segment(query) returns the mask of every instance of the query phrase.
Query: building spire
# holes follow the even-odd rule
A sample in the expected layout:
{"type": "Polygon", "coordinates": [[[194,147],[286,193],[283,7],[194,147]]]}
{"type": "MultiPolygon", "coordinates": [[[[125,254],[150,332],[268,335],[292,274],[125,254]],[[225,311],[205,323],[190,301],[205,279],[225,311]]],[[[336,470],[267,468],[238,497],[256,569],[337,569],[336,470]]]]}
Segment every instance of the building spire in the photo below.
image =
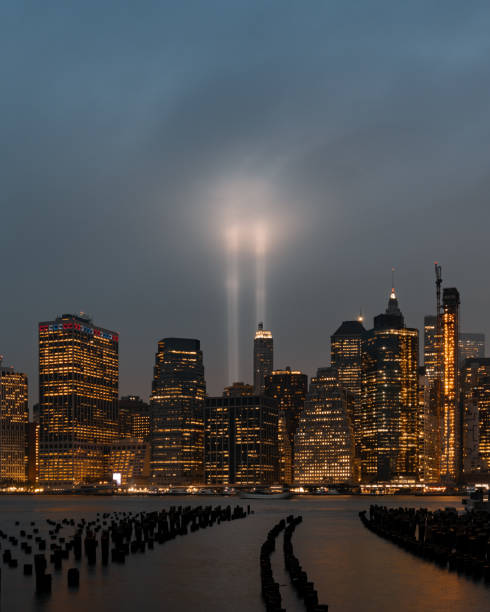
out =
{"type": "Polygon", "coordinates": [[[401,311],[400,311],[396,294],[395,287],[395,268],[392,268],[392,286],[390,295],[388,303],[388,307],[385,314],[401,315],[401,311]]]}

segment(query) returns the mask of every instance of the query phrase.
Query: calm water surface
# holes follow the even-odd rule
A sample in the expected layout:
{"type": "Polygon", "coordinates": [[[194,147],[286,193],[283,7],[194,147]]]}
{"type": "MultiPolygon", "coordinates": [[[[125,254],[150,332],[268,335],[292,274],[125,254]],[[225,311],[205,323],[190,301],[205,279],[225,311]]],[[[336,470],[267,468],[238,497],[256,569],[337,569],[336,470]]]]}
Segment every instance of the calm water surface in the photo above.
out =
{"type": "MultiPolygon", "coordinates": [[[[97,512],[130,511],[152,511],[176,505],[205,505],[250,504],[256,513],[245,519],[219,525],[167,543],[143,554],[130,556],[124,565],[87,567],[85,559],[80,563],[80,589],[71,592],[66,586],[66,570],[77,563],[72,559],[63,562],[63,571],[47,570],[53,574],[52,595],[42,600],[35,596],[35,578],[22,575],[23,554],[16,547],[14,556],[20,561],[18,570],[2,565],[0,607],[2,611],[70,612],[135,612],[146,610],[159,610],[171,612],[212,611],[252,612],[265,610],[260,595],[259,550],[267,532],[277,521],[291,513],[303,515],[304,522],[297,528],[293,538],[295,554],[316,585],[321,603],[328,603],[330,611],[365,612],[391,610],[398,612],[479,611],[490,610],[490,588],[415,558],[366,530],[357,518],[359,510],[367,508],[374,498],[364,497],[306,497],[282,501],[248,501],[235,498],[179,497],[166,498],[116,497],[0,497],[0,528],[13,535],[34,520],[43,525],[46,518],[60,520],[64,517],[95,519],[97,512]],[[22,523],[17,527],[13,524],[16,519],[22,523]]],[[[387,505],[437,508],[451,506],[461,509],[460,498],[385,497],[378,500],[387,505]]],[[[272,559],[274,572],[282,586],[283,605],[288,612],[303,612],[303,606],[290,589],[282,566],[282,541],[272,559]]],[[[2,540],[3,549],[9,545],[2,540]]]]}

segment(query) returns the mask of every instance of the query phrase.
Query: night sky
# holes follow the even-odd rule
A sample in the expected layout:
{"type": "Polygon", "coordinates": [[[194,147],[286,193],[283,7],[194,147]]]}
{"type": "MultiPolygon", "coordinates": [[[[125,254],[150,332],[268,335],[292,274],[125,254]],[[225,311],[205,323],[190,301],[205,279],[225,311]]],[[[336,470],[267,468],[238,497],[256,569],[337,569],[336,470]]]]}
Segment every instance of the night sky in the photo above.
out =
{"type": "Polygon", "coordinates": [[[435,312],[434,261],[442,263],[444,284],[461,290],[463,331],[490,333],[488,259],[490,168],[490,11],[489,2],[341,2],[228,1],[172,2],[24,2],[4,0],[0,11],[2,92],[0,96],[1,170],[0,250],[2,266],[0,349],[6,363],[29,374],[32,402],[37,399],[37,323],[65,312],[88,311],[96,324],[120,332],[120,391],[148,397],[157,340],[170,335],[201,339],[209,393],[218,394],[227,382],[226,231],[230,224],[240,229],[240,379],[251,381],[252,337],[256,326],[253,239],[249,229],[259,221],[269,228],[266,257],[267,287],[265,327],[274,333],[277,367],[299,367],[310,375],[329,362],[329,337],[343,320],[356,317],[361,307],[369,324],[385,308],[395,266],[397,293],[408,326],[422,327],[423,315],[435,312]]]}

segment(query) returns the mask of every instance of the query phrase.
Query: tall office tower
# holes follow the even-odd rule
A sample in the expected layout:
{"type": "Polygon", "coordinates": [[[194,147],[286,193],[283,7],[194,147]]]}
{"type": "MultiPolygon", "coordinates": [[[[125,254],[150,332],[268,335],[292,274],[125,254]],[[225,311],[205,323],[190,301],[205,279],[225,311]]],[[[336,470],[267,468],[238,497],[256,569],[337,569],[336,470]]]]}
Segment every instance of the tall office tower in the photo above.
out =
{"type": "Polygon", "coordinates": [[[166,338],[159,341],[156,355],[150,402],[151,422],[151,468],[152,476],[155,480],[164,484],[185,484],[202,483],[204,479],[204,401],[206,390],[204,374],[203,358],[199,340],[180,338],[166,338]]]}
{"type": "Polygon", "coordinates": [[[2,366],[2,360],[0,356],[0,480],[4,483],[21,483],[27,480],[27,430],[29,413],[28,408],[28,383],[26,374],[16,372],[11,368],[2,366]]]}
{"type": "Polygon", "coordinates": [[[265,380],[267,376],[272,374],[273,368],[273,340],[271,332],[263,329],[263,323],[259,323],[254,340],[254,393],[261,396],[265,390],[265,380]]]}
{"type": "Polygon", "coordinates": [[[477,358],[481,358],[485,357],[485,335],[481,333],[462,333],[459,334],[459,340],[458,344],[459,350],[459,367],[461,369],[467,359],[477,358]]]}
{"type": "Polygon", "coordinates": [[[265,378],[265,394],[273,397],[277,404],[279,412],[279,446],[280,482],[290,484],[293,478],[292,472],[294,460],[294,438],[306,397],[308,380],[307,375],[297,370],[292,371],[289,366],[282,370],[275,370],[265,378]]]}
{"type": "Polygon", "coordinates": [[[223,397],[238,397],[249,396],[254,395],[254,390],[253,385],[248,384],[243,382],[235,382],[230,386],[225,387],[223,393],[223,397]]]}
{"type": "Polygon", "coordinates": [[[109,444],[118,438],[118,334],[93,325],[90,319],[81,315],[64,314],[53,321],[39,323],[39,383],[40,429],[39,480],[45,483],[60,483],[71,484],[97,480],[105,476],[104,445],[109,444]]]}
{"type": "Polygon", "coordinates": [[[39,466],[39,423],[32,421],[27,424],[27,481],[31,484],[35,484],[38,482],[39,466]]]}
{"type": "Polygon", "coordinates": [[[142,400],[139,396],[133,395],[128,395],[119,399],[119,434],[120,438],[130,438],[141,441],[148,441],[150,434],[150,414],[149,405],[142,400]]]}
{"type": "Polygon", "coordinates": [[[461,374],[463,399],[463,467],[465,476],[482,472],[490,473],[490,358],[475,358],[466,360],[461,374]]]}
{"type": "Polygon", "coordinates": [[[430,381],[426,373],[425,366],[419,369],[419,399],[418,422],[417,426],[419,479],[425,483],[435,483],[439,482],[440,476],[440,431],[439,427],[440,423],[437,402],[437,396],[435,392],[434,386],[430,381]]]}
{"type": "Polygon", "coordinates": [[[295,438],[295,455],[294,474],[295,482],[300,485],[316,486],[351,482],[353,477],[354,445],[351,424],[349,416],[348,395],[341,387],[336,370],[332,368],[319,368],[316,377],[312,378],[295,438]]]}
{"type": "Polygon", "coordinates": [[[352,408],[351,420],[353,431],[355,450],[356,472],[360,461],[361,405],[362,383],[362,343],[366,331],[361,321],[344,321],[331,338],[331,365],[337,370],[339,383],[352,397],[350,404],[352,408]]]}
{"type": "Polygon", "coordinates": [[[418,375],[418,333],[416,329],[406,328],[403,316],[400,310],[394,289],[392,290],[386,312],[375,317],[374,328],[366,333],[363,349],[362,370],[361,458],[361,477],[364,482],[383,481],[414,481],[418,476],[417,453],[418,375]]]}
{"type": "Polygon", "coordinates": [[[432,384],[436,378],[438,369],[438,345],[437,316],[433,315],[428,315],[424,317],[424,360],[425,374],[430,384],[432,384]]]}
{"type": "Polygon", "coordinates": [[[442,330],[442,402],[441,411],[441,441],[442,445],[441,462],[441,480],[448,484],[455,484],[460,477],[462,460],[461,437],[461,414],[459,402],[459,312],[460,299],[458,290],[454,288],[444,288],[443,296],[441,322],[442,330]]]}
{"type": "Polygon", "coordinates": [[[271,397],[261,396],[244,396],[214,397],[206,399],[205,419],[206,435],[206,483],[211,484],[236,485],[269,485],[278,482],[278,412],[276,404],[271,397]]]}

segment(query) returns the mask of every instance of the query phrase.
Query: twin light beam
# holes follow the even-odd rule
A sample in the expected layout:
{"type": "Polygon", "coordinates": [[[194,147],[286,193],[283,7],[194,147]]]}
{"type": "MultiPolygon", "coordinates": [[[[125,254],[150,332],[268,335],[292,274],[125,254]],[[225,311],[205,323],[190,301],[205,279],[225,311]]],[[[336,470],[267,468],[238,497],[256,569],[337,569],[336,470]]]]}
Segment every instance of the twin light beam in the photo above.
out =
{"type": "Polygon", "coordinates": [[[239,380],[239,298],[240,286],[239,263],[239,254],[244,250],[246,245],[252,244],[254,248],[255,262],[255,306],[256,322],[265,320],[266,296],[266,258],[268,239],[267,227],[262,223],[252,227],[232,226],[227,229],[226,236],[226,243],[228,256],[226,289],[227,287],[228,337],[228,376],[229,384],[239,380]]]}

